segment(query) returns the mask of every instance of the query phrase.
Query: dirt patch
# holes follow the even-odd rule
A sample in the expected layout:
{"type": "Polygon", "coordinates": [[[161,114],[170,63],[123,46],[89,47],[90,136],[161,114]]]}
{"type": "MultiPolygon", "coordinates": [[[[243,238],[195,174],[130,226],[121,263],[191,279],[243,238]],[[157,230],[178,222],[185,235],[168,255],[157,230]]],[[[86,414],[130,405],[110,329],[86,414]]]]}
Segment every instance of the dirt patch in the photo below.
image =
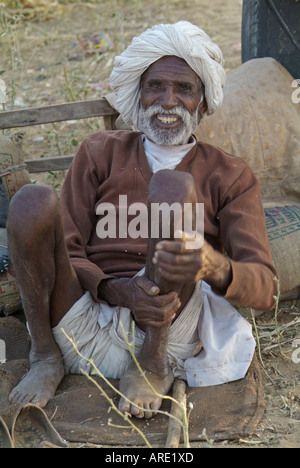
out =
{"type": "MultiPolygon", "coordinates": [[[[98,98],[110,93],[109,78],[115,56],[123,50],[133,37],[154,24],[188,20],[203,28],[222,49],[228,73],[241,64],[241,24],[242,2],[235,0],[197,0],[167,0],[163,2],[157,0],[111,1],[37,2],[40,6],[34,9],[28,7],[28,0],[26,9],[21,9],[22,1],[6,1],[0,8],[0,76],[6,83],[9,93],[9,100],[5,105],[7,110],[46,105],[75,100],[98,98]],[[103,31],[113,43],[103,54],[85,54],[79,38],[103,31]]],[[[272,311],[256,319],[258,346],[262,358],[267,408],[266,413],[255,434],[246,440],[217,443],[210,441],[194,443],[193,447],[295,447],[300,448],[300,363],[293,362],[297,356],[297,341],[300,337],[300,303],[295,301],[281,305],[277,321],[272,311]]],[[[91,119],[29,128],[25,148],[28,158],[73,154],[84,136],[103,127],[101,119],[91,119]]],[[[64,174],[48,173],[42,180],[59,190],[64,174]]]]}

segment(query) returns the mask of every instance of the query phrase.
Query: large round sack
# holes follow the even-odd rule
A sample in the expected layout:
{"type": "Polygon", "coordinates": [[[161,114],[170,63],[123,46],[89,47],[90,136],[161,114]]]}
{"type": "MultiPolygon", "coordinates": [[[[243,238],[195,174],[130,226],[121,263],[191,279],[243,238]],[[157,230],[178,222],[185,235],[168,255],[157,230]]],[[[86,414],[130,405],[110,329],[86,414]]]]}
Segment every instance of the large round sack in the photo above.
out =
{"type": "Polygon", "coordinates": [[[195,133],[199,140],[217,146],[230,153],[241,157],[247,161],[260,181],[263,200],[267,201],[290,204],[294,202],[300,205],[300,105],[292,102],[292,95],[295,90],[292,86],[294,79],[274,58],[261,58],[248,61],[228,75],[227,82],[224,89],[224,102],[221,108],[213,114],[206,117],[200,124],[195,133]]]}

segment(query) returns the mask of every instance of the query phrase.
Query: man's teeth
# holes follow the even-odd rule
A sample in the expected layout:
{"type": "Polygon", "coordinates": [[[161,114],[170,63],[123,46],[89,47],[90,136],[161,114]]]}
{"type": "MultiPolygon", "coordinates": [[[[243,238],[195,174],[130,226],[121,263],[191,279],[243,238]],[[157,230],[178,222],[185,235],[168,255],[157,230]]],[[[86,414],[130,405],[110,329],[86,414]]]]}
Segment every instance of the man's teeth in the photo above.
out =
{"type": "Polygon", "coordinates": [[[178,118],[179,117],[173,116],[167,116],[157,115],[158,121],[159,119],[162,123],[169,124],[177,122],[178,118]]]}

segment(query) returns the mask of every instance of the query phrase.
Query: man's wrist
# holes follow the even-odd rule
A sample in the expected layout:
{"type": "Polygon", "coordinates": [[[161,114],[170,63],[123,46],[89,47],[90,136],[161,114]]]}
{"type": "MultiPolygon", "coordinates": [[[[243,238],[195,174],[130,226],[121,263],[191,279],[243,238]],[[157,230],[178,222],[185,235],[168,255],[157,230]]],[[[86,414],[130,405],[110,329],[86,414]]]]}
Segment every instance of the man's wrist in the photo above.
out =
{"type": "Polygon", "coordinates": [[[223,256],[223,258],[221,263],[214,270],[213,274],[207,276],[204,280],[214,288],[218,290],[221,294],[225,295],[228,288],[232,281],[232,272],[231,263],[229,259],[223,256]]]}
{"type": "Polygon", "coordinates": [[[129,282],[132,281],[128,278],[111,278],[109,279],[102,280],[98,287],[98,296],[100,300],[104,301],[113,306],[121,306],[128,307],[129,303],[129,282]]]}

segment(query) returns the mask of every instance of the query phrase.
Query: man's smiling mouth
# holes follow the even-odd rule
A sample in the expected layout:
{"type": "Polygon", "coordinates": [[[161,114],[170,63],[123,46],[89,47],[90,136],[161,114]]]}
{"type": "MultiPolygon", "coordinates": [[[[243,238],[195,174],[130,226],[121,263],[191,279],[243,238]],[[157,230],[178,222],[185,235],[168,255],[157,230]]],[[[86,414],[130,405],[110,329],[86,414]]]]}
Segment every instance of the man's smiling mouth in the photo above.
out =
{"type": "Polygon", "coordinates": [[[171,115],[157,114],[156,117],[158,120],[160,122],[164,124],[174,124],[180,121],[182,119],[177,115],[173,114],[171,115]]]}

